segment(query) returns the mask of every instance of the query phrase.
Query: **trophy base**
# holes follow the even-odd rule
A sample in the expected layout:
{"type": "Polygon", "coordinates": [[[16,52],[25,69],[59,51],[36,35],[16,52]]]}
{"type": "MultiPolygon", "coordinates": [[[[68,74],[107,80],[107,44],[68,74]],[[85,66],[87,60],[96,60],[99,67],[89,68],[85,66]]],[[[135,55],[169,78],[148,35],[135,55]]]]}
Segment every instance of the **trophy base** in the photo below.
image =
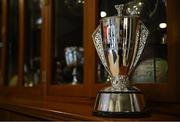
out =
{"type": "Polygon", "coordinates": [[[145,101],[143,93],[139,90],[135,88],[132,88],[125,92],[117,91],[107,91],[103,90],[98,93],[95,104],[93,114],[99,116],[116,117],[141,117],[149,115],[145,107],[145,101]]]}
{"type": "Polygon", "coordinates": [[[98,116],[105,117],[109,117],[113,118],[111,117],[119,118],[117,117],[126,118],[124,117],[133,118],[145,117],[149,116],[149,113],[145,111],[143,112],[107,112],[99,111],[95,111],[94,110],[93,115],[98,116]]]}

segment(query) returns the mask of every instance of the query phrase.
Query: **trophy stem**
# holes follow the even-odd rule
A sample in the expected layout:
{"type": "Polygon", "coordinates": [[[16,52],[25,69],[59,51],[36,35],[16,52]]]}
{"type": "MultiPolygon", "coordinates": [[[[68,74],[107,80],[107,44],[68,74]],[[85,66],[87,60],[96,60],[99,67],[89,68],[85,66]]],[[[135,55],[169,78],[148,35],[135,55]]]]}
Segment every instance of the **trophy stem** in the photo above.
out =
{"type": "Polygon", "coordinates": [[[129,79],[127,75],[119,75],[117,76],[113,76],[111,82],[113,90],[112,88],[112,90],[115,91],[128,91],[129,81],[129,79]]]}
{"type": "Polygon", "coordinates": [[[73,80],[72,85],[78,84],[76,83],[78,82],[77,75],[77,68],[75,67],[74,66],[72,74],[73,76],[73,80]]]}

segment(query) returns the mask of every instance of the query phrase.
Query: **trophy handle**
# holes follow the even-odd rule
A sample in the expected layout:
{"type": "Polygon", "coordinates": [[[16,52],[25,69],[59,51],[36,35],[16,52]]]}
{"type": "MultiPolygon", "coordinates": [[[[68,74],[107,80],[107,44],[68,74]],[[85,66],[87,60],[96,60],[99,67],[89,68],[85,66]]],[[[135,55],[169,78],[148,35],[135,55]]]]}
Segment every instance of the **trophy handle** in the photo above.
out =
{"type": "Polygon", "coordinates": [[[147,38],[149,34],[149,32],[147,28],[143,23],[143,22],[140,21],[140,28],[138,32],[140,34],[136,34],[138,35],[136,39],[136,42],[138,42],[139,39],[139,43],[136,43],[137,44],[136,48],[137,46],[137,51],[133,51],[137,54],[133,55],[133,59],[129,69],[131,69],[128,73],[129,75],[134,68],[138,62],[143,51],[146,43],[147,42],[147,38]]]}
{"type": "Polygon", "coordinates": [[[100,24],[95,30],[92,35],[93,40],[95,47],[97,51],[97,53],[101,61],[107,72],[111,75],[110,71],[109,73],[109,68],[108,68],[104,53],[103,43],[102,42],[101,31],[100,24]]]}

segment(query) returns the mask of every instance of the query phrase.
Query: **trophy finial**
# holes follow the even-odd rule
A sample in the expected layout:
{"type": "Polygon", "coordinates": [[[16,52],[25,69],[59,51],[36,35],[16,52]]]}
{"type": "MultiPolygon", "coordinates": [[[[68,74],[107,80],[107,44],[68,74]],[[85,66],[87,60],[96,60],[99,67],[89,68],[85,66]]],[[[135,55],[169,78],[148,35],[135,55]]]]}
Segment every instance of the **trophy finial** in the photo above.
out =
{"type": "Polygon", "coordinates": [[[119,4],[121,5],[115,5],[115,7],[118,13],[118,16],[122,16],[124,14],[122,14],[124,6],[124,4],[119,4]]]}

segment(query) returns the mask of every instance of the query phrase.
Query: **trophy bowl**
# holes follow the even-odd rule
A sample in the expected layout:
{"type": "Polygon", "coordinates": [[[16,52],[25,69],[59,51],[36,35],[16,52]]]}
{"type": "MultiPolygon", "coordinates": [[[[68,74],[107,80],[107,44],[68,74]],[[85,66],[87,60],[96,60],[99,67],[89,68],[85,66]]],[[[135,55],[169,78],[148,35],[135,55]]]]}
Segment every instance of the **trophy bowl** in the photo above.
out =
{"type": "Polygon", "coordinates": [[[123,6],[120,5],[115,7],[118,11],[118,16],[107,17],[100,20],[100,25],[96,29],[92,36],[95,47],[98,55],[107,72],[108,72],[111,77],[111,86],[103,89],[104,90],[99,91],[98,95],[97,95],[94,107],[94,114],[103,116],[136,115],[142,115],[146,113],[144,96],[142,92],[137,88],[131,85],[129,80],[129,76],[136,65],[141,55],[145,45],[148,35],[148,31],[144,24],[140,21],[140,17],[137,15],[122,15],[123,6]]]}
{"type": "Polygon", "coordinates": [[[67,66],[68,67],[73,69],[72,72],[73,79],[72,84],[73,85],[77,85],[75,84],[79,83],[78,75],[78,71],[77,70],[78,66],[83,64],[83,58],[82,54],[83,52],[83,48],[74,46],[70,47],[66,47],[65,50],[65,59],[67,66]]]}

